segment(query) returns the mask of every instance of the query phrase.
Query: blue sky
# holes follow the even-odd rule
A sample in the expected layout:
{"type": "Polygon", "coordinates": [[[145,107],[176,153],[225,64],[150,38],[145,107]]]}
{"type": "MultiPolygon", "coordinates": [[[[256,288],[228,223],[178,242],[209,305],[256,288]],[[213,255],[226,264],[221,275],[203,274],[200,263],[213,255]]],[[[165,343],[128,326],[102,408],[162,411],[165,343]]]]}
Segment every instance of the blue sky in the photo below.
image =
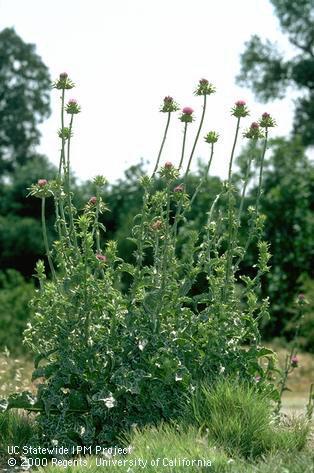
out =
{"type": "MultiPolygon", "coordinates": [[[[35,43],[39,53],[55,79],[60,72],[66,71],[78,86],[69,93],[68,98],[76,98],[82,106],[82,113],[76,118],[72,160],[74,171],[79,178],[85,179],[101,173],[111,180],[121,177],[125,168],[140,161],[141,157],[150,162],[147,169],[152,169],[163,132],[165,116],[158,111],[164,95],[172,95],[182,106],[192,106],[198,119],[201,112],[201,99],[193,96],[193,90],[199,79],[205,77],[217,87],[217,93],[210,98],[203,134],[212,129],[218,131],[221,137],[216,150],[212,173],[225,177],[235,125],[229,111],[236,99],[246,99],[252,115],[243,124],[244,128],[266,110],[275,116],[279,125],[274,134],[281,135],[289,133],[292,121],[293,99],[288,97],[281,101],[259,104],[249,90],[236,86],[235,77],[240,68],[239,57],[245,43],[254,33],[277,42],[280,49],[291,55],[293,51],[280,31],[278,22],[268,0],[91,0],[87,1],[79,0],[0,0],[0,29],[13,26],[24,41],[35,43]]],[[[51,161],[57,163],[59,144],[56,133],[59,126],[59,97],[57,91],[52,91],[52,117],[41,127],[43,136],[39,151],[47,155],[51,161]]],[[[179,161],[183,125],[175,117],[162,161],[179,161]]],[[[206,159],[208,151],[207,145],[201,141],[195,157],[206,159]]],[[[198,121],[190,127],[187,146],[191,146],[198,121]]]]}

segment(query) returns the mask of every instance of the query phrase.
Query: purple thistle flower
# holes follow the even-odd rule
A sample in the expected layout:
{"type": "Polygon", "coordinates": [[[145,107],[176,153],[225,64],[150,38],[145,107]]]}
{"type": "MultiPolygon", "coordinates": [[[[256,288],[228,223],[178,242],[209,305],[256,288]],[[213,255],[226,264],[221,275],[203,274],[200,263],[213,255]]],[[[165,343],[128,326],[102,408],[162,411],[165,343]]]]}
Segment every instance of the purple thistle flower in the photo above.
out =
{"type": "Polygon", "coordinates": [[[104,255],[98,253],[97,255],[96,253],[96,258],[100,261],[106,262],[107,261],[107,257],[104,255]]]}
{"type": "Polygon", "coordinates": [[[182,113],[186,115],[192,115],[194,111],[192,108],[187,106],[188,107],[184,107],[182,110],[182,113]]]}

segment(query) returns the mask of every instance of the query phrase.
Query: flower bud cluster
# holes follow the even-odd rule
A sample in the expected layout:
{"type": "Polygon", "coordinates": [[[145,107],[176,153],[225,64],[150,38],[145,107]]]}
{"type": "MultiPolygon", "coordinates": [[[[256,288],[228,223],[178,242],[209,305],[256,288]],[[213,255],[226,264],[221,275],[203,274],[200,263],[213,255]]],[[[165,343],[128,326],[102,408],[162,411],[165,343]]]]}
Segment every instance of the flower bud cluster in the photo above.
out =
{"type": "Polygon", "coordinates": [[[194,119],[193,114],[194,110],[190,107],[185,107],[182,109],[182,113],[180,117],[179,118],[181,122],[187,123],[191,123],[194,119]]]}
{"type": "Polygon", "coordinates": [[[202,80],[201,78],[196,89],[194,93],[198,96],[206,95],[210,95],[216,92],[216,88],[206,79],[203,78],[202,80]]]}
{"type": "Polygon", "coordinates": [[[235,104],[231,111],[232,115],[238,118],[247,117],[245,116],[249,115],[249,111],[244,100],[238,100],[235,104]]]}
{"type": "Polygon", "coordinates": [[[244,137],[250,139],[256,140],[262,138],[264,138],[264,134],[261,130],[258,122],[252,122],[249,129],[246,130],[243,134],[244,137]]]}
{"type": "Polygon", "coordinates": [[[207,133],[207,134],[204,138],[207,143],[212,144],[217,142],[219,137],[219,135],[218,133],[214,131],[211,131],[207,133]]]}
{"type": "Polygon", "coordinates": [[[151,225],[151,229],[155,231],[158,231],[162,229],[163,225],[162,221],[159,219],[157,220],[155,220],[151,225]]]}
{"type": "Polygon", "coordinates": [[[104,263],[108,262],[107,261],[107,257],[104,255],[100,253],[98,253],[96,254],[96,258],[99,262],[104,263]]]}
{"type": "Polygon", "coordinates": [[[165,178],[168,180],[173,180],[178,178],[179,174],[179,172],[171,162],[167,161],[161,169],[160,172],[160,176],[165,178]]]}
{"type": "Polygon", "coordinates": [[[52,87],[58,89],[58,90],[62,90],[71,89],[75,87],[75,85],[71,79],[69,78],[67,73],[65,72],[61,73],[60,73],[59,77],[52,85],[52,87]]]}
{"type": "Polygon", "coordinates": [[[262,115],[261,119],[259,120],[259,124],[262,128],[266,128],[275,127],[276,125],[276,123],[269,113],[265,112],[262,115]]]}
{"type": "Polygon", "coordinates": [[[68,126],[63,128],[59,129],[58,133],[58,137],[66,141],[67,140],[71,137],[73,136],[73,134],[68,126]]]}
{"type": "Polygon", "coordinates": [[[28,195],[34,196],[40,198],[44,198],[49,197],[53,194],[51,190],[50,185],[47,180],[43,178],[38,180],[36,184],[32,184],[30,188],[27,190],[29,190],[29,194],[28,195]]]}
{"type": "Polygon", "coordinates": [[[163,104],[160,110],[161,112],[165,112],[169,113],[173,112],[178,111],[180,107],[179,106],[174,100],[171,96],[166,96],[164,99],[163,104]]]}
{"type": "Polygon", "coordinates": [[[298,357],[295,354],[293,357],[292,355],[291,362],[291,366],[294,368],[298,367],[299,361],[298,357]]]}
{"type": "Polygon", "coordinates": [[[97,175],[94,179],[94,184],[98,187],[102,187],[106,185],[107,181],[107,180],[104,176],[100,175],[97,175]]]}
{"type": "Polygon", "coordinates": [[[65,108],[65,109],[67,113],[72,115],[80,113],[81,109],[81,107],[80,107],[75,99],[70,99],[67,104],[65,108]]]}

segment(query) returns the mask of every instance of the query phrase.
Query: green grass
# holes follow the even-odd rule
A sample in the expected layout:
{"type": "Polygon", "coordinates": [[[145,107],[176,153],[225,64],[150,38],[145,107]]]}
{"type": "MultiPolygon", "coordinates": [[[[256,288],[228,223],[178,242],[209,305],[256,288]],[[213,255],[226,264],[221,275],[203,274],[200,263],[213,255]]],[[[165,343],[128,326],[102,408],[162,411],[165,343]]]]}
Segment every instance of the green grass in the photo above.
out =
{"type": "MultiPolygon", "coordinates": [[[[149,426],[141,430],[135,429],[121,439],[121,444],[131,445],[133,449],[130,455],[112,458],[126,460],[125,466],[102,465],[96,464],[96,456],[81,458],[89,464],[75,467],[63,465],[58,467],[53,465],[37,470],[40,473],[69,473],[104,472],[137,473],[141,472],[198,473],[208,471],[212,473],[314,473],[314,453],[306,446],[309,427],[301,418],[288,418],[279,424],[273,419],[271,403],[266,397],[256,393],[255,389],[243,384],[224,380],[212,387],[204,385],[196,391],[188,408],[184,411],[180,425],[163,424],[158,427],[149,426]],[[211,465],[199,467],[196,461],[204,459],[210,461],[211,465]],[[134,461],[139,458],[145,462],[145,468],[134,461]],[[160,458],[157,467],[152,461],[160,458]],[[177,459],[177,464],[171,465],[172,459],[177,459]]],[[[0,468],[5,467],[7,455],[7,445],[16,445],[21,446],[29,444],[35,432],[33,417],[26,417],[14,411],[0,415],[0,468]]],[[[98,456],[98,461],[107,459],[103,456],[98,456]]]]}
{"type": "Polygon", "coordinates": [[[172,473],[199,473],[207,471],[214,473],[313,473],[314,456],[313,452],[305,451],[297,454],[290,452],[274,453],[264,457],[258,461],[249,461],[237,456],[230,457],[221,449],[217,448],[209,442],[207,437],[201,435],[195,427],[184,430],[175,426],[163,425],[158,428],[152,427],[134,431],[130,439],[133,451],[130,455],[123,457],[112,457],[116,459],[127,460],[125,466],[96,466],[96,456],[83,459],[87,461],[87,465],[74,467],[70,466],[50,466],[46,468],[40,469],[38,473],[84,473],[88,471],[92,473],[103,472],[138,473],[144,471],[148,473],[159,473],[163,472],[172,473]],[[199,467],[187,464],[170,466],[170,458],[195,460],[204,458],[211,461],[211,466],[199,467]],[[145,462],[145,466],[131,464],[138,458],[145,462]],[[159,458],[159,467],[151,463],[158,458],[159,458]]]}
{"type": "Polygon", "coordinates": [[[5,413],[0,413],[0,472],[1,470],[1,464],[4,464],[8,456],[7,450],[8,446],[16,446],[21,447],[29,443],[35,431],[34,424],[32,418],[22,415],[16,412],[10,411],[5,413]]]}
{"type": "Polygon", "coordinates": [[[278,425],[273,416],[271,401],[263,395],[256,392],[254,388],[244,384],[238,384],[234,381],[222,380],[213,387],[203,385],[198,389],[192,398],[190,411],[187,416],[190,422],[195,422],[202,432],[206,431],[210,440],[221,447],[231,455],[238,455],[247,458],[255,458],[267,453],[275,451],[297,451],[302,449],[306,444],[309,428],[305,422],[295,420],[285,425],[278,425]]]}

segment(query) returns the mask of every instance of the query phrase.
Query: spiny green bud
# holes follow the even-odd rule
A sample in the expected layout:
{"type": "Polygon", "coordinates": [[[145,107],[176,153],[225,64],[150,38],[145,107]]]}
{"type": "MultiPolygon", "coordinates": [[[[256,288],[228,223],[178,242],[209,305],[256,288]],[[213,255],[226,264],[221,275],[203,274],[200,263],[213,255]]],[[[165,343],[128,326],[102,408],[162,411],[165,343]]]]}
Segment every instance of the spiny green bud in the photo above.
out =
{"type": "Polygon", "coordinates": [[[231,111],[231,114],[236,117],[238,118],[245,117],[248,115],[249,115],[249,111],[246,106],[246,102],[243,100],[238,100],[235,104],[231,111]]]}
{"type": "Polygon", "coordinates": [[[28,197],[29,195],[34,196],[40,198],[46,198],[51,196],[52,194],[49,183],[46,179],[39,179],[37,183],[36,184],[32,184],[30,188],[28,188],[29,192],[28,197]]]}
{"type": "Polygon", "coordinates": [[[59,129],[58,134],[59,138],[66,140],[73,136],[73,134],[68,126],[63,128],[59,129]]]}
{"type": "Polygon", "coordinates": [[[164,99],[163,104],[161,107],[160,111],[162,112],[166,112],[170,113],[179,110],[179,106],[174,100],[171,96],[166,96],[164,99]]]}
{"type": "Polygon", "coordinates": [[[161,177],[165,177],[168,180],[173,180],[179,177],[179,172],[171,162],[167,161],[161,169],[160,171],[160,175],[161,177]]]}
{"type": "Polygon", "coordinates": [[[106,185],[107,181],[105,177],[101,175],[97,175],[99,176],[95,176],[94,180],[94,184],[98,187],[102,187],[106,185]]]}
{"type": "Polygon", "coordinates": [[[264,138],[264,135],[260,128],[259,124],[257,122],[253,122],[250,127],[250,128],[246,130],[243,134],[243,135],[245,138],[257,140],[257,139],[264,138]]]}
{"type": "Polygon", "coordinates": [[[65,108],[66,112],[71,115],[80,113],[81,109],[81,107],[80,107],[75,99],[70,99],[68,103],[65,108]]]}
{"type": "Polygon", "coordinates": [[[57,88],[55,89],[62,90],[71,89],[75,87],[75,85],[71,79],[69,78],[67,73],[65,72],[64,72],[60,74],[58,79],[52,83],[52,88],[57,88]]]}
{"type": "Polygon", "coordinates": [[[264,128],[268,128],[277,126],[275,121],[271,116],[269,113],[265,112],[262,114],[262,118],[259,121],[259,125],[264,128]]]}
{"type": "Polygon", "coordinates": [[[205,95],[211,95],[211,94],[216,92],[216,89],[213,84],[209,83],[209,81],[208,80],[203,78],[203,79],[200,80],[194,94],[198,96],[205,95]]]}
{"type": "Polygon", "coordinates": [[[149,187],[151,182],[151,178],[149,176],[145,175],[146,176],[142,176],[140,180],[140,184],[141,184],[143,188],[147,188],[149,187]]]}
{"type": "Polygon", "coordinates": [[[214,131],[210,131],[204,138],[207,143],[212,144],[217,142],[219,137],[219,135],[218,133],[214,131]]]}

